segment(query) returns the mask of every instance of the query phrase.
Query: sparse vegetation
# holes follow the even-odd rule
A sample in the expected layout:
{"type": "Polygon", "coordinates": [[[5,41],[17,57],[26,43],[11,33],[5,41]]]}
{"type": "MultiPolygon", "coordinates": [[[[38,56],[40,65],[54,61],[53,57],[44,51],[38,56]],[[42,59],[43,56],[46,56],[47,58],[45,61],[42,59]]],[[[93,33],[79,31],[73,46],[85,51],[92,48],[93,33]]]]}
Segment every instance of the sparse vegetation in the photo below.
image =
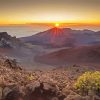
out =
{"type": "Polygon", "coordinates": [[[87,94],[88,95],[90,91],[95,94],[100,95],[100,71],[96,71],[94,72],[86,72],[78,78],[76,83],[75,84],[75,88],[79,90],[80,93],[81,91],[81,93],[86,95],[87,94]]]}
{"type": "MultiPolygon", "coordinates": [[[[83,89],[83,87],[81,87],[84,85],[84,90],[86,90],[83,92],[90,90],[95,89],[95,93],[99,94],[100,92],[100,72],[98,71],[94,72],[93,73],[94,69],[93,70],[86,67],[81,67],[77,65],[70,66],[66,67],[61,67],[46,71],[39,70],[33,71],[29,71],[22,68],[20,67],[22,66],[18,65],[16,60],[15,59],[5,58],[0,58],[0,100],[34,100],[57,100],[92,100],[91,97],[92,96],[83,96],[78,93],[75,91],[74,90],[73,86],[76,81],[75,87],[80,90],[79,92],[81,93],[82,89],[83,89]],[[87,72],[81,76],[80,75],[86,71],[93,71],[91,72],[87,72]],[[87,83],[84,84],[84,80],[87,83]],[[77,77],[78,78],[77,82],[76,82],[77,77]],[[94,83],[92,86],[92,82],[94,83]],[[95,87],[95,83],[96,81],[96,85],[95,87]]],[[[93,93],[92,98],[99,98],[99,99],[92,99],[94,100],[98,100],[100,99],[100,97],[96,95],[94,95],[93,93]]]]}

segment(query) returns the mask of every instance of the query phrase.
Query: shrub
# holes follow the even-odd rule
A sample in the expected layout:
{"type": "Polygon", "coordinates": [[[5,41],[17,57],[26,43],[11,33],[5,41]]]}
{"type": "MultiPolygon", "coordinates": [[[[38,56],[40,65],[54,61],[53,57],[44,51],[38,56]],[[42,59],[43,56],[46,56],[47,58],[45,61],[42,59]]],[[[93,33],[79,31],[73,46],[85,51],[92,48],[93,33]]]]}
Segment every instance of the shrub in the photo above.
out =
{"type": "Polygon", "coordinates": [[[97,94],[100,94],[100,71],[96,71],[94,72],[86,72],[78,78],[74,86],[75,86],[76,90],[77,89],[82,93],[87,93],[87,95],[89,91],[91,91],[97,94]]]}

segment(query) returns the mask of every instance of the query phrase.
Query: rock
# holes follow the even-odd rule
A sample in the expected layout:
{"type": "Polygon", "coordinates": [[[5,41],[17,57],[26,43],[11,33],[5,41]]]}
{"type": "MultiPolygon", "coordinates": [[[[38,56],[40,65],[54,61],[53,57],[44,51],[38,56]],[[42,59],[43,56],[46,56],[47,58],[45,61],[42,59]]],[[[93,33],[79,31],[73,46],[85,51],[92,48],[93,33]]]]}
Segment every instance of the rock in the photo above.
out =
{"type": "Polygon", "coordinates": [[[51,84],[45,83],[43,83],[45,91],[46,90],[48,90],[52,88],[50,85],[51,84]]]}
{"type": "Polygon", "coordinates": [[[10,34],[9,36],[7,32],[0,32],[0,40],[3,38],[7,39],[5,40],[10,40],[11,38],[10,34]]]}
{"type": "Polygon", "coordinates": [[[22,70],[22,68],[17,65],[16,59],[5,59],[4,63],[4,67],[5,66],[9,68],[22,70]]]}
{"type": "Polygon", "coordinates": [[[89,97],[91,96],[85,96],[81,99],[84,100],[91,100],[93,99],[89,97]]]}
{"type": "Polygon", "coordinates": [[[3,91],[2,87],[0,87],[0,100],[1,100],[3,95],[2,91],[3,91]]]}
{"type": "Polygon", "coordinates": [[[5,87],[3,90],[3,97],[4,97],[13,90],[8,87],[5,87]]]}
{"type": "MultiPolygon", "coordinates": [[[[25,98],[36,98],[33,100],[40,100],[39,98],[41,98],[41,100],[60,100],[64,100],[60,98],[64,98],[64,96],[60,93],[61,94],[58,93],[59,91],[56,87],[55,85],[47,83],[42,82],[38,83],[40,82],[36,82],[33,86],[31,85],[32,86],[25,97],[25,98]]],[[[31,100],[33,99],[29,99],[31,100]]]]}
{"type": "Polygon", "coordinates": [[[88,93],[89,96],[91,96],[95,95],[95,92],[91,90],[89,90],[88,93]]]}
{"type": "Polygon", "coordinates": [[[10,92],[6,95],[5,100],[23,100],[23,96],[22,93],[21,93],[18,91],[14,90],[10,92]]]}
{"type": "Polygon", "coordinates": [[[93,100],[100,100],[100,97],[96,95],[94,95],[93,98],[93,100]]]}
{"type": "Polygon", "coordinates": [[[50,90],[55,91],[59,91],[58,87],[55,85],[47,83],[43,83],[43,86],[44,90],[50,90]]]}
{"type": "Polygon", "coordinates": [[[37,81],[33,82],[35,83],[29,84],[26,86],[29,90],[34,91],[35,89],[36,88],[40,86],[40,83],[37,81]]]}
{"type": "Polygon", "coordinates": [[[63,99],[66,100],[83,100],[81,96],[79,95],[68,95],[67,98],[63,99]]]}
{"type": "Polygon", "coordinates": [[[50,100],[60,100],[56,97],[54,97],[50,100]]]}
{"type": "Polygon", "coordinates": [[[77,95],[77,93],[73,91],[70,90],[70,95],[77,95]]]}
{"type": "Polygon", "coordinates": [[[0,43],[0,47],[3,48],[12,48],[9,42],[9,40],[8,42],[5,38],[1,38],[0,43]]]}
{"type": "Polygon", "coordinates": [[[67,96],[70,95],[76,95],[76,93],[69,89],[65,88],[61,91],[67,96]]]}

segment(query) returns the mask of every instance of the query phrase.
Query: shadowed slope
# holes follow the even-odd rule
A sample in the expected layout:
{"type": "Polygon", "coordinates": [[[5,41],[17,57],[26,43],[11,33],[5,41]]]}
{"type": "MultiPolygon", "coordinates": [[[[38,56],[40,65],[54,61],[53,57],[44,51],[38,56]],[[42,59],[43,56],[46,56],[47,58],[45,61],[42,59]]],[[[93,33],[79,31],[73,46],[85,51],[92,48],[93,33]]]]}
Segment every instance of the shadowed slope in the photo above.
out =
{"type": "Polygon", "coordinates": [[[100,46],[84,46],[80,47],[67,49],[64,49],[59,51],[48,54],[42,56],[36,57],[36,61],[43,63],[54,65],[62,64],[75,63],[100,63],[100,46]]]}

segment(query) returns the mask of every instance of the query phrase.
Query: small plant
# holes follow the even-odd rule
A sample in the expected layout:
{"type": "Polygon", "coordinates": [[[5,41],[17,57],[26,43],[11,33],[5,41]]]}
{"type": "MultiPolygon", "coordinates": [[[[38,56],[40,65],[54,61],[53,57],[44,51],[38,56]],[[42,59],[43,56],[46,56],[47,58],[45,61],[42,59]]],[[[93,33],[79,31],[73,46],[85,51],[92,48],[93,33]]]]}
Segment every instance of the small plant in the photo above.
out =
{"type": "Polygon", "coordinates": [[[77,89],[82,93],[88,94],[89,91],[91,91],[97,94],[100,94],[100,71],[97,71],[93,72],[86,72],[78,78],[74,86],[75,86],[76,90],[77,89]]]}
{"type": "Polygon", "coordinates": [[[27,76],[27,79],[31,81],[34,79],[33,75],[29,74],[31,75],[27,76]]]}

